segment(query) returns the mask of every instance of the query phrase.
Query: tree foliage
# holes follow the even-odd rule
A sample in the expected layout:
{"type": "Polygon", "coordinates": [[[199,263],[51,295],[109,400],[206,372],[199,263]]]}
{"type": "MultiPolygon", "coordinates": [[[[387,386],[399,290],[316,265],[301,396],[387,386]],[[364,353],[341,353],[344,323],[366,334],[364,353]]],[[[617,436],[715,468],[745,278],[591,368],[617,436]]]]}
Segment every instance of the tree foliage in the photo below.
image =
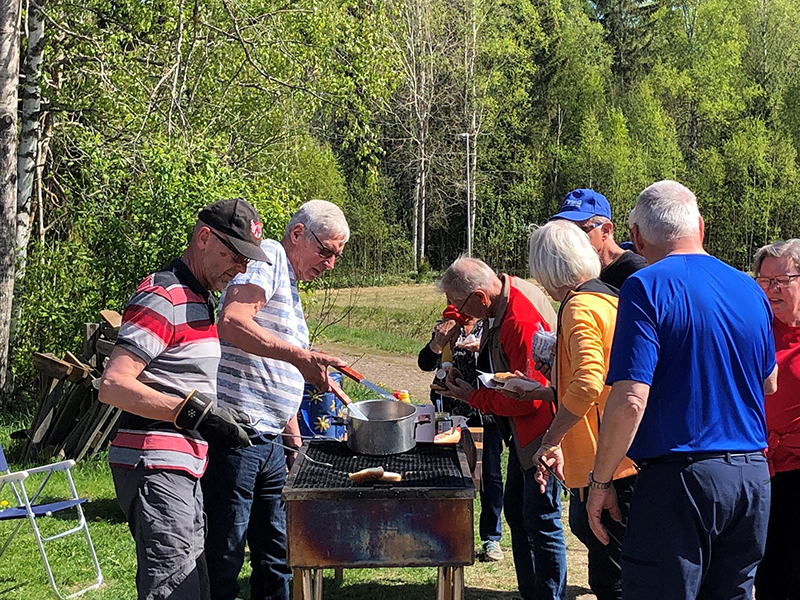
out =
{"type": "Polygon", "coordinates": [[[285,4],[271,0],[85,1],[48,0],[26,3],[21,20],[20,119],[27,204],[17,215],[18,260],[24,258],[13,292],[19,311],[12,354],[15,374],[26,375],[31,351],[78,350],[81,322],[95,319],[99,308],[121,308],[139,279],[181,251],[200,207],[217,198],[241,194],[256,203],[271,235],[278,237],[289,215],[302,202],[319,196],[342,205],[350,221],[353,237],[330,282],[372,284],[413,273],[418,263],[440,270],[466,249],[466,164],[472,180],[474,252],[499,270],[525,273],[529,224],[545,222],[569,189],[593,186],[611,200],[619,237],[624,237],[626,217],[640,190],[657,179],[678,178],[696,191],[707,222],[707,249],[738,267],[746,267],[756,246],[795,235],[800,227],[798,156],[800,149],[800,5],[793,0],[303,0],[285,4]],[[470,133],[470,157],[465,156],[463,132],[470,133]]]}

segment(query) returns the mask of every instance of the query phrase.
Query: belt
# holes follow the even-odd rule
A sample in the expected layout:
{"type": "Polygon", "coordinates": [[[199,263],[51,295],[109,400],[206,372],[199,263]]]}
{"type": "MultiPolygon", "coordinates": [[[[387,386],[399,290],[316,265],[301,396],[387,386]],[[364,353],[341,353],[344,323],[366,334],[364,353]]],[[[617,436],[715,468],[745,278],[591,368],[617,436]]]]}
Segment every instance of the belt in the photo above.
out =
{"type": "Polygon", "coordinates": [[[730,462],[732,458],[744,458],[748,463],[750,459],[757,458],[764,458],[764,451],[753,451],[751,452],[718,452],[696,453],[673,453],[652,458],[636,461],[639,468],[660,464],[676,463],[687,465],[695,462],[712,459],[724,459],[730,462]]]}

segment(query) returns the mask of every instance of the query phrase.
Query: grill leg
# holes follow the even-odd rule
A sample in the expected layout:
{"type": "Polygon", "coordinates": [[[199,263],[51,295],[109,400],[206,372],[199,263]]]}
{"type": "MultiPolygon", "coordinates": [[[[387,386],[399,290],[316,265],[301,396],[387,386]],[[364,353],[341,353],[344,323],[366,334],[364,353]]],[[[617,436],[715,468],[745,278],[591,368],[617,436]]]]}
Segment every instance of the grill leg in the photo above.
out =
{"type": "Polygon", "coordinates": [[[464,566],[453,568],[453,600],[464,600],[464,566]]]}
{"type": "Polygon", "coordinates": [[[293,569],[293,581],[292,600],[313,600],[312,587],[312,583],[311,579],[312,571],[308,569],[293,569]]]}
{"type": "Polygon", "coordinates": [[[323,592],[323,569],[314,569],[313,594],[313,600],[322,600],[323,592]]]}
{"type": "Polygon", "coordinates": [[[340,585],[343,581],[343,573],[344,569],[340,567],[336,567],[334,571],[334,580],[340,585]]]}
{"type": "Polygon", "coordinates": [[[454,590],[454,569],[451,567],[438,567],[437,584],[437,600],[454,600],[453,592],[454,590]]]}

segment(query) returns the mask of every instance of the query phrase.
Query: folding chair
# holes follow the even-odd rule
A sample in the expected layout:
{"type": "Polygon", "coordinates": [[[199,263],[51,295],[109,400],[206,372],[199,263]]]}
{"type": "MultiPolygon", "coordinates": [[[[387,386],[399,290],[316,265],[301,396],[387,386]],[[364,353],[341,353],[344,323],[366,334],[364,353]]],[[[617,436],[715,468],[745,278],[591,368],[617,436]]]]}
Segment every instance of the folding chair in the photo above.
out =
{"type": "Polygon", "coordinates": [[[62,599],[75,597],[102,585],[103,578],[81,505],[89,499],[78,496],[70,471],[75,464],[74,460],[69,460],[16,472],[10,472],[1,444],[0,447],[0,491],[9,484],[18,506],[0,510],[0,521],[15,520],[20,521],[11,533],[0,551],[0,558],[26,519],[30,522],[52,588],[57,598],[62,599]],[[84,532],[96,574],[96,579],[93,584],[65,597],[58,590],[45,549],[45,543],[80,531],[84,532]],[[37,517],[51,517],[54,513],[71,508],[76,508],[78,525],[73,528],[48,537],[42,537],[36,522],[37,517]],[[70,489],[70,498],[66,500],[38,504],[37,500],[53,474],[60,471],[64,472],[70,489]],[[46,473],[44,479],[34,494],[29,497],[24,482],[29,476],[38,473],[46,473]]]}

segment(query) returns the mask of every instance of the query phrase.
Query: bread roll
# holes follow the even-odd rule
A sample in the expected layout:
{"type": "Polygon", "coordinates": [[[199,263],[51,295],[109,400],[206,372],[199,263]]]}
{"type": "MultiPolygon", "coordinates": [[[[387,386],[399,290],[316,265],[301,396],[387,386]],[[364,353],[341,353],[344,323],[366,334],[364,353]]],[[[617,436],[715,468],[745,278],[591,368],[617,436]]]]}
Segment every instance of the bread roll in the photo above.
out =
{"type": "Polygon", "coordinates": [[[361,470],[357,472],[348,474],[349,478],[355,483],[362,483],[370,481],[376,481],[381,480],[385,472],[383,467],[376,467],[374,468],[369,468],[361,470]]]}

